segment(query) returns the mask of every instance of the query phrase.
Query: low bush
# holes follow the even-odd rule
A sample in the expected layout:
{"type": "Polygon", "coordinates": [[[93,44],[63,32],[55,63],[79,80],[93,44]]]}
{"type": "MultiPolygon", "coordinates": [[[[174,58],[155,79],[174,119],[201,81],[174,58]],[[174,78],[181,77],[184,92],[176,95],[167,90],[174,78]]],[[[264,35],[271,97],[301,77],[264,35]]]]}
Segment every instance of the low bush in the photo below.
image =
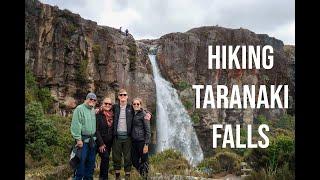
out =
{"type": "Polygon", "coordinates": [[[62,117],[55,115],[45,115],[42,108],[41,103],[37,102],[32,102],[26,106],[25,118],[26,122],[25,128],[26,128],[25,134],[26,154],[26,167],[29,168],[36,167],[44,164],[56,166],[67,162],[69,154],[70,146],[72,142],[72,138],[69,131],[71,120],[70,118],[62,117]]]}
{"type": "Polygon", "coordinates": [[[216,153],[213,157],[205,158],[197,167],[200,171],[208,175],[223,172],[240,174],[240,167],[241,157],[235,153],[231,152],[228,150],[226,151],[221,151],[216,153]]]}
{"type": "Polygon", "coordinates": [[[152,167],[153,172],[159,172],[165,174],[184,174],[186,170],[191,168],[191,167],[187,160],[183,157],[181,153],[172,149],[169,149],[151,156],[150,159],[150,163],[152,167]]]}
{"type": "Polygon", "coordinates": [[[245,159],[253,169],[257,172],[261,171],[263,169],[267,170],[269,175],[273,175],[281,171],[283,175],[285,169],[286,173],[294,175],[295,165],[295,147],[294,138],[289,136],[281,135],[274,138],[270,139],[270,144],[268,148],[264,149],[259,148],[253,149],[245,157],[245,159]]]}

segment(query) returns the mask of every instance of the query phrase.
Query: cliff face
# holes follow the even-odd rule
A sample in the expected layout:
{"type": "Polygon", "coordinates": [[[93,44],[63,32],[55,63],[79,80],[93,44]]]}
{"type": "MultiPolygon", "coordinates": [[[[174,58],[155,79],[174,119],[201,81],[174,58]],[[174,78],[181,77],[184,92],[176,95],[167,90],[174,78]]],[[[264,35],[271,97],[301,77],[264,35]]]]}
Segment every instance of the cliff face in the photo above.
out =
{"type": "Polygon", "coordinates": [[[25,61],[26,67],[32,70],[38,81],[41,86],[49,87],[56,101],[54,112],[60,111],[64,112],[70,110],[83,101],[88,91],[94,91],[100,100],[105,96],[110,96],[114,99],[119,88],[127,88],[130,101],[134,97],[141,97],[145,102],[145,106],[151,111],[155,111],[155,89],[152,74],[152,69],[148,59],[147,52],[142,50],[131,35],[125,36],[125,34],[116,29],[110,27],[100,26],[95,22],[81,18],[79,15],[71,13],[67,10],[60,10],[56,7],[44,4],[37,1],[27,0],[25,8],[25,61]]]}
{"type": "MultiPolygon", "coordinates": [[[[269,119],[277,119],[286,112],[282,109],[223,109],[195,109],[195,90],[191,90],[191,85],[197,84],[210,85],[214,87],[217,85],[226,85],[230,87],[233,85],[267,85],[276,84],[289,85],[289,98],[290,112],[294,114],[294,46],[287,46],[284,48],[282,41],[270,37],[266,35],[257,34],[245,29],[231,29],[220,27],[212,26],[206,27],[195,28],[183,33],[171,33],[163,36],[155,42],[146,41],[150,44],[156,44],[157,48],[157,59],[163,76],[171,82],[179,90],[180,98],[187,106],[188,111],[192,118],[199,121],[196,127],[198,135],[203,149],[210,150],[212,137],[211,131],[212,124],[219,123],[252,123],[253,119],[259,114],[263,114],[269,119]],[[222,70],[208,69],[208,45],[216,46],[214,45],[260,45],[261,47],[265,45],[271,45],[274,50],[274,66],[271,70],[259,69],[222,70]]],[[[200,96],[204,98],[204,90],[200,96]]],[[[242,57],[238,55],[240,62],[242,57]]]]}

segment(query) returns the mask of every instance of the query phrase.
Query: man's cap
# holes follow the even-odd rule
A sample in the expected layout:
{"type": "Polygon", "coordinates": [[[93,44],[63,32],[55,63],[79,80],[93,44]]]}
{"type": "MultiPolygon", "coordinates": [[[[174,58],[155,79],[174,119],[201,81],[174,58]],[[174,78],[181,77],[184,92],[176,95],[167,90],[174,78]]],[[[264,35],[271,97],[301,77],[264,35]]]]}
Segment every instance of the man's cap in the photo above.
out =
{"type": "Polygon", "coordinates": [[[95,99],[96,101],[97,98],[95,94],[91,92],[87,94],[86,99],[95,99]]]}

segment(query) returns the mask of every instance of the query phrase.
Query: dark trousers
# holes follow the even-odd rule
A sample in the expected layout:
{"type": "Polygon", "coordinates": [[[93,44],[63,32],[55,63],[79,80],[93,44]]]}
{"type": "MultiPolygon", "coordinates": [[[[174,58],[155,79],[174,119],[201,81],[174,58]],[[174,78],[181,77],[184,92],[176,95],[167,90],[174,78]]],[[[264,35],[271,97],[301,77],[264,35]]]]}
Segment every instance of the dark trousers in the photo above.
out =
{"type": "Polygon", "coordinates": [[[101,156],[100,170],[99,179],[103,180],[107,180],[108,178],[109,162],[109,157],[111,149],[111,144],[107,144],[106,147],[107,145],[107,149],[106,151],[102,153],[98,151],[100,158],[101,156]]]}
{"type": "Polygon", "coordinates": [[[89,143],[83,143],[83,146],[81,152],[80,164],[78,166],[75,172],[75,176],[74,179],[77,180],[83,179],[86,180],[92,180],[93,178],[93,174],[95,166],[96,145],[92,148],[91,149],[89,143]]]}
{"type": "Polygon", "coordinates": [[[131,170],[132,163],[131,158],[131,148],[132,144],[131,142],[131,138],[129,137],[126,139],[118,139],[117,136],[114,140],[112,147],[112,155],[114,166],[114,170],[121,170],[121,168],[122,156],[124,159],[124,171],[126,172],[130,172],[131,170]]]}
{"type": "Polygon", "coordinates": [[[132,144],[132,161],[133,165],[143,177],[145,175],[148,173],[149,166],[148,159],[148,153],[143,154],[143,149],[145,144],[144,141],[136,141],[138,142],[133,141],[132,144]]]}

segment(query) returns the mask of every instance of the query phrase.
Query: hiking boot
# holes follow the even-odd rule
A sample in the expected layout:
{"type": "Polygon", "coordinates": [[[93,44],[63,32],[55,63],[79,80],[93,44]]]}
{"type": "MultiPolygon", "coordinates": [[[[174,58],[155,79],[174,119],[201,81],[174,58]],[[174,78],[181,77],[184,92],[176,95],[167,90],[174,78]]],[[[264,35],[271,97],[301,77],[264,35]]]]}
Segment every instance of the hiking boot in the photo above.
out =
{"type": "Polygon", "coordinates": [[[130,173],[125,173],[125,180],[130,180],[130,173]]]}

